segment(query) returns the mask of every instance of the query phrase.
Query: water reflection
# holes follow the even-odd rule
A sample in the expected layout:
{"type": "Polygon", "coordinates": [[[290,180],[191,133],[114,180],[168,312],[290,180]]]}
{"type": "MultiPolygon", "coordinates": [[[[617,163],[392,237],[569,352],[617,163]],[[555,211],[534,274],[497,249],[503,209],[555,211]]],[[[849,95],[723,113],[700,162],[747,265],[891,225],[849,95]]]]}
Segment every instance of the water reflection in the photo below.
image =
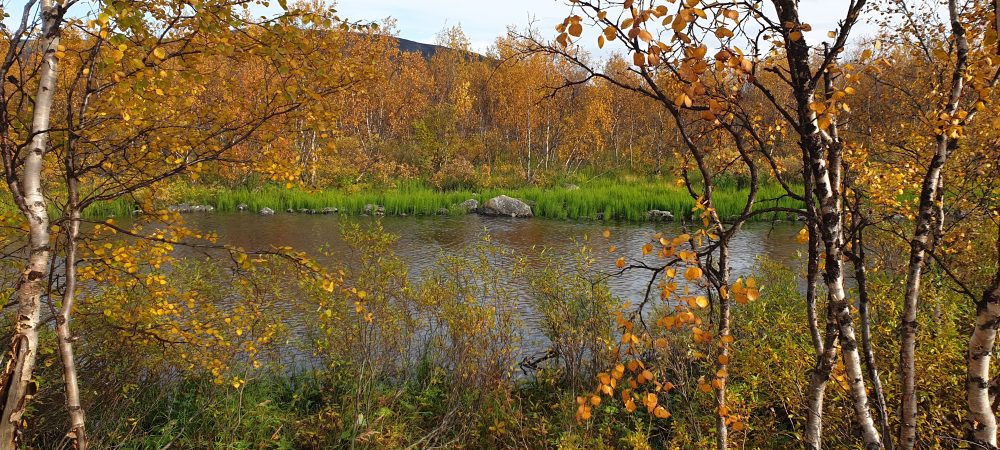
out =
{"type": "MultiPolygon", "coordinates": [[[[401,237],[393,250],[409,266],[411,275],[417,279],[425,270],[433,269],[436,260],[443,253],[456,252],[488,233],[495,242],[521,255],[530,256],[543,246],[550,257],[567,259],[568,264],[582,241],[592,245],[598,268],[610,273],[615,271],[614,262],[620,256],[636,257],[641,255],[641,248],[657,232],[674,235],[684,232],[680,224],[609,224],[591,221],[561,221],[538,219],[489,218],[474,215],[455,217],[387,217],[380,219],[386,230],[401,237]],[[612,230],[612,237],[606,240],[601,235],[605,228],[612,230]],[[606,251],[611,243],[619,248],[614,254],[606,251]]],[[[299,250],[310,251],[323,247],[331,252],[333,264],[349,264],[353,257],[341,234],[341,221],[373,222],[374,218],[344,218],[336,216],[289,214],[262,217],[251,213],[188,215],[188,222],[196,228],[217,233],[222,243],[239,246],[249,250],[268,248],[272,246],[290,246],[299,250]]],[[[735,277],[750,273],[757,258],[764,255],[777,261],[792,264],[800,246],[794,241],[799,225],[787,223],[754,223],[746,225],[732,243],[732,266],[735,277]]],[[[609,285],[613,295],[636,302],[643,298],[649,279],[649,272],[634,271],[609,279],[609,285]]],[[[519,293],[528,294],[527,280],[512,280],[512,288],[519,293]]],[[[652,265],[655,261],[655,255],[647,257],[652,265]]]]}

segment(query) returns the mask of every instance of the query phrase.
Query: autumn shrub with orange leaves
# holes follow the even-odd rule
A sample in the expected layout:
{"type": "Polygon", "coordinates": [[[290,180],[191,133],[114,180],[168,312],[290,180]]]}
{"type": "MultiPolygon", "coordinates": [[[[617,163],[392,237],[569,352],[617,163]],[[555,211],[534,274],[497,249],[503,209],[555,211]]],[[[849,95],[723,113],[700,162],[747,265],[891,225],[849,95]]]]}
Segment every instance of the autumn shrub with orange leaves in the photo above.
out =
{"type": "Polygon", "coordinates": [[[477,188],[479,181],[476,168],[466,159],[460,156],[457,156],[446,161],[441,169],[431,177],[430,181],[432,185],[439,189],[444,190],[473,189],[477,188]]]}
{"type": "MultiPolygon", "coordinates": [[[[727,291],[736,304],[732,313],[740,318],[729,336],[717,337],[709,314],[717,301],[699,292],[702,272],[687,255],[678,255],[692,238],[656,236],[638,251],[643,257],[624,255],[615,263],[619,270],[649,270],[654,254],[659,261],[676,256],[688,267],[666,267],[651,282],[658,297],[639,304],[626,303],[614,314],[618,330],[615,348],[618,359],[595,376],[591,389],[575,397],[575,420],[582,426],[572,433],[584,442],[604,441],[612,425],[633,422],[632,433],[641,432],[644,444],[655,448],[705,448],[714,444],[715,418],[724,417],[732,434],[747,448],[781,448],[798,446],[802,438],[806,404],[802,375],[813,368],[813,347],[808,335],[797,333],[791,325],[805,320],[802,274],[785,265],[761,259],[752,273],[737,279],[727,291]],[[725,382],[729,392],[726,407],[718,408],[712,390],[725,382]],[[720,344],[728,344],[728,352],[720,353],[720,344]]],[[[920,312],[922,321],[934,328],[918,343],[926,354],[916,362],[929,387],[922,401],[929,405],[919,416],[920,424],[938,433],[933,445],[946,445],[949,435],[961,434],[963,378],[946,368],[963,362],[967,331],[962,324],[971,306],[946,286],[943,273],[935,271],[926,299],[928,306],[920,312]]],[[[898,342],[898,306],[892,300],[901,293],[897,274],[889,271],[869,277],[874,355],[879,367],[892,367],[898,342]]],[[[829,442],[844,448],[860,445],[853,425],[853,410],[844,367],[839,361],[833,368],[826,427],[829,442]]],[[[872,243],[884,252],[878,261],[892,262],[894,241],[879,238],[872,243]]],[[[898,399],[894,372],[884,373],[889,401],[898,399]]],[[[616,436],[625,443],[625,434],[620,427],[616,436]]],[[[623,251],[612,244],[610,252],[623,251]]]]}

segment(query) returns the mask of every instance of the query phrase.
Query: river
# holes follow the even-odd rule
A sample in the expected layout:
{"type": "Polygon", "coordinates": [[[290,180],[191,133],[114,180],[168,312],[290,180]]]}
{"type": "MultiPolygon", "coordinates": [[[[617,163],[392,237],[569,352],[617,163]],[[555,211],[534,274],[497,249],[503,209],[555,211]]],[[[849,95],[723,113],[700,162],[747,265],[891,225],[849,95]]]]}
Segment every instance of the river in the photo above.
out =
{"type": "MultiPolygon", "coordinates": [[[[483,217],[478,215],[433,217],[405,217],[391,216],[378,219],[367,217],[346,218],[334,215],[279,214],[271,216],[262,216],[251,213],[220,213],[216,214],[193,214],[186,216],[189,226],[204,231],[217,233],[221,243],[238,246],[248,250],[265,249],[275,246],[289,246],[299,250],[311,252],[323,247],[330,255],[331,263],[348,264],[354,257],[341,234],[341,221],[358,221],[362,223],[380,220],[385,230],[400,237],[393,250],[408,266],[411,277],[418,278],[425,270],[433,270],[438,257],[446,253],[456,254],[488,232],[493,242],[522,255],[536,255],[543,246],[548,257],[566,258],[568,263],[586,237],[594,250],[595,268],[608,273],[616,272],[615,261],[619,256],[636,257],[641,255],[641,248],[658,231],[672,237],[684,231],[680,223],[608,223],[592,221],[569,221],[483,217]],[[601,235],[606,228],[612,232],[610,240],[601,235]],[[616,245],[618,249],[614,254],[608,251],[609,245],[616,245]]],[[[732,243],[732,272],[735,277],[752,273],[756,259],[762,256],[787,264],[795,264],[801,249],[795,238],[801,224],[789,223],[748,223],[732,243]]],[[[643,298],[649,281],[649,271],[632,271],[608,279],[612,295],[636,304],[643,298]]],[[[530,291],[527,278],[514,278],[507,281],[511,290],[521,299],[522,320],[527,324],[525,337],[529,347],[540,345],[531,325],[536,319],[530,306],[530,291]]],[[[529,258],[527,262],[530,271],[540,261],[529,258]]],[[[654,262],[655,258],[651,255],[648,262],[654,262]]]]}

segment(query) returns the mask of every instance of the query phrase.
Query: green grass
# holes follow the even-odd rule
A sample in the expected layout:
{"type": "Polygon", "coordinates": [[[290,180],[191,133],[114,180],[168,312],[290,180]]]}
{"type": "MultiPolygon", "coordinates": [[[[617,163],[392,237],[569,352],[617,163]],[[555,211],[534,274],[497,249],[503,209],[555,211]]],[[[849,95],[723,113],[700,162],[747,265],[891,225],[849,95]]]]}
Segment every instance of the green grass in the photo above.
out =
{"type": "MultiPolygon", "coordinates": [[[[690,216],[695,203],[685,188],[662,182],[643,182],[625,183],[610,181],[597,181],[582,186],[578,189],[532,187],[509,189],[485,189],[474,192],[466,190],[440,191],[421,185],[405,185],[397,189],[351,193],[340,190],[309,191],[271,186],[254,189],[212,189],[190,190],[184,199],[188,203],[201,203],[213,205],[220,212],[236,211],[239,204],[245,203],[252,212],[268,207],[280,213],[288,209],[319,209],[336,206],[342,214],[361,214],[366,204],[384,205],[387,215],[431,215],[442,209],[448,209],[451,214],[462,214],[457,205],[467,199],[474,198],[481,203],[502,193],[531,203],[535,216],[556,219],[596,218],[600,212],[608,220],[644,221],[648,210],[655,209],[670,211],[678,218],[690,216]]],[[[715,191],[715,205],[722,218],[737,216],[742,210],[749,191],[735,186],[725,186],[715,191]]],[[[791,208],[800,207],[800,203],[781,195],[785,192],[779,185],[762,186],[758,195],[758,208],[777,206],[791,208]]],[[[759,215],[756,220],[787,219],[789,214],[781,212],[759,215]]],[[[107,205],[108,210],[122,210],[118,205],[107,205]]]]}
{"type": "Polygon", "coordinates": [[[121,198],[114,200],[95,203],[86,208],[83,213],[85,217],[90,218],[123,217],[131,215],[137,208],[134,202],[128,199],[121,198]]]}

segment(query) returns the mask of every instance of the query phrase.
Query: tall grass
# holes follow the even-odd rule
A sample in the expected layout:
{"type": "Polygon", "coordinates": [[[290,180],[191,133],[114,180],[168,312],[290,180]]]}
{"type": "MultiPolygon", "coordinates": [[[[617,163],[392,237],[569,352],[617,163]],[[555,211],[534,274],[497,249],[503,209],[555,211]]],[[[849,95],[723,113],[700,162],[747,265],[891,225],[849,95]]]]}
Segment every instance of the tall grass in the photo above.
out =
{"type": "MultiPolygon", "coordinates": [[[[440,191],[420,184],[407,184],[396,189],[352,193],[339,190],[309,191],[271,186],[256,189],[206,190],[188,192],[186,202],[212,204],[219,212],[236,211],[239,204],[246,204],[252,212],[267,207],[277,211],[336,207],[343,214],[362,214],[366,204],[383,205],[388,215],[431,215],[447,209],[451,215],[464,213],[458,205],[468,199],[475,199],[482,203],[493,197],[503,194],[531,203],[534,214],[539,217],[559,219],[597,218],[600,213],[607,220],[645,221],[647,212],[653,209],[669,211],[679,218],[691,216],[695,203],[686,189],[665,183],[647,182],[620,183],[608,180],[589,183],[577,189],[528,187],[509,189],[486,189],[474,192],[468,190],[440,191]]],[[[742,212],[749,190],[732,185],[715,190],[714,199],[718,213],[724,218],[736,216],[742,212]]],[[[783,189],[777,184],[766,184],[759,190],[757,209],[777,206],[789,208],[801,207],[800,203],[783,195],[783,189]]],[[[754,219],[765,220],[790,218],[788,214],[780,212],[759,215],[754,219]]]]}
{"type": "Polygon", "coordinates": [[[93,204],[89,206],[84,210],[83,215],[88,218],[122,217],[131,215],[137,208],[136,203],[130,199],[120,198],[114,200],[99,202],[93,204]]]}

